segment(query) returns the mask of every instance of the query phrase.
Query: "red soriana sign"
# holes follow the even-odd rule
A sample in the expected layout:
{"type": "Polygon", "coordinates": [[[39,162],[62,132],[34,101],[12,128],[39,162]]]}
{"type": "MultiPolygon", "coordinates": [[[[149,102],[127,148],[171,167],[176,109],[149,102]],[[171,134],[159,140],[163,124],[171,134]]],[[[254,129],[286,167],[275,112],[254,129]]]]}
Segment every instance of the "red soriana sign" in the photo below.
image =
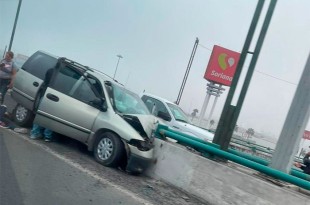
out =
{"type": "Polygon", "coordinates": [[[207,80],[224,85],[229,86],[231,85],[232,80],[235,73],[238,62],[240,57],[240,53],[233,51],[227,49],[219,46],[215,45],[212,52],[204,77],[207,80]]]}
{"type": "Polygon", "coordinates": [[[305,130],[303,135],[303,139],[310,140],[310,131],[306,130],[305,130]]]}

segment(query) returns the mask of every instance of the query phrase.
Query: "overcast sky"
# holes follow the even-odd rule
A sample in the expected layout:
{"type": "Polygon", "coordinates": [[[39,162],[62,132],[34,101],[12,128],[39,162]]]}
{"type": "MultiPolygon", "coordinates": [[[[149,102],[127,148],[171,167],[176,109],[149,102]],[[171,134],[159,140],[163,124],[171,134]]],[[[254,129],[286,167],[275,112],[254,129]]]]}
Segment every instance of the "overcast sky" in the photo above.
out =
{"type": "MultiPolygon", "coordinates": [[[[116,67],[117,59],[116,55],[121,54],[124,58],[120,60],[116,78],[130,89],[139,94],[144,90],[172,101],[176,100],[194,43],[196,36],[200,41],[196,54],[180,104],[183,109],[189,113],[196,107],[200,112],[205,95],[207,82],[203,77],[213,46],[218,45],[237,52],[241,52],[257,1],[251,0],[168,0],[133,0],[129,1],[121,0],[90,0],[86,1],[78,0],[24,0],[22,4],[14,41],[12,51],[29,56],[37,50],[42,50],[58,56],[65,56],[86,65],[99,69],[112,76],[116,67]]],[[[246,128],[250,127],[259,132],[265,133],[277,138],[281,131],[287,113],[307,58],[309,53],[310,43],[310,0],[283,0],[278,3],[268,32],[237,124],[246,128]]],[[[9,43],[18,2],[18,0],[0,0],[0,49],[4,49],[9,43]]],[[[228,86],[225,92],[218,100],[213,119],[218,120],[226,98],[228,86]]],[[[212,97],[207,110],[206,119],[208,115],[214,99],[212,97]]],[[[310,130],[309,122],[306,129],[310,130]]]]}

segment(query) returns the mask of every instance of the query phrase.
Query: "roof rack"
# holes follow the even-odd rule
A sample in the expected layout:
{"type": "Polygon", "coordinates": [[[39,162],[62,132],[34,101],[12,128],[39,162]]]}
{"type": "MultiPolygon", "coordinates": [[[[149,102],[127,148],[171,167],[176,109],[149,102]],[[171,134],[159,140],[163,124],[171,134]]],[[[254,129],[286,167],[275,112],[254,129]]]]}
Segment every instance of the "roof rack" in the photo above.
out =
{"type": "Polygon", "coordinates": [[[108,77],[113,81],[123,86],[125,86],[123,84],[116,80],[112,78],[112,77],[105,73],[99,70],[91,68],[92,69],[94,69],[91,71],[95,71],[108,77]]]}
{"type": "Polygon", "coordinates": [[[64,57],[60,57],[63,59],[64,59],[65,62],[80,68],[84,70],[85,71],[89,71],[87,70],[93,71],[95,71],[87,66],[85,66],[75,61],[68,59],[64,57]]]}
{"type": "MultiPolygon", "coordinates": [[[[124,86],[124,85],[107,74],[99,70],[91,68],[87,66],[81,64],[75,61],[69,59],[65,57],[58,57],[54,56],[55,58],[62,59],[67,63],[74,66],[79,68],[85,72],[86,71],[98,72],[99,73],[104,75],[108,77],[115,82],[123,86],[124,86]]],[[[43,51],[39,51],[41,52],[52,56],[52,55],[43,51]]]]}

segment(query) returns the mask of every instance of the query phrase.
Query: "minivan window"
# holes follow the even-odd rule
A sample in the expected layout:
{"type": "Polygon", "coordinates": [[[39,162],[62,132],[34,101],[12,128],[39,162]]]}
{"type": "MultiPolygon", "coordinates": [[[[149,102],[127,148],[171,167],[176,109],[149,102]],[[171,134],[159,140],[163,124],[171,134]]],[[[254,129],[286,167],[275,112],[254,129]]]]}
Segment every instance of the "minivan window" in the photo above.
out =
{"type": "Polygon", "coordinates": [[[69,66],[65,65],[60,68],[52,82],[50,86],[52,88],[71,97],[88,104],[92,101],[98,98],[98,96],[97,96],[101,91],[99,86],[95,87],[98,93],[97,95],[96,95],[91,86],[90,82],[94,84],[98,84],[100,83],[91,77],[88,78],[88,80],[77,71],[69,66]]]}
{"type": "Polygon", "coordinates": [[[27,60],[22,67],[22,69],[43,80],[45,76],[46,71],[51,68],[55,67],[57,63],[57,59],[40,52],[37,52],[37,53],[27,60]]]}
{"type": "Polygon", "coordinates": [[[62,66],[57,73],[55,77],[52,82],[51,81],[50,87],[58,91],[67,95],[70,95],[70,91],[74,88],[73,87],[82,76],[82,75],[72,68],[68,66],[62,66]]]}
{"type": "Polygon", "coordinates": [[[86,80],[83,76],[80,84],[74,92],[72,96],[74,98],[78,100],[88,104],[92,101],[96,99],[97,99],[97,97],[91,88],[91,86],[87,80],[86,80]]]}
{"type": "Polygon", "coordinates": [[[87,79],[93,87],[93,90],[94,88],[96,93],[97,91],[96,95],[100,97],[104,97],[103,93],[103,89],[102,88],[101,83],[92,76],[91,75],[87,75],[87,79]]]}
{"type": "MultiPolygon", "coordinates": [[[[128,114],[150,114],[148,110],[138,95],[122,87],[112,84],[112,93],[110,92],[111,93],[108,92],[110,96],[111,102],[114,106],[114,107],[119,113],[128,114]]],[[[106,87],[108,86],[110,85],[106,85],[106,87]]]]}

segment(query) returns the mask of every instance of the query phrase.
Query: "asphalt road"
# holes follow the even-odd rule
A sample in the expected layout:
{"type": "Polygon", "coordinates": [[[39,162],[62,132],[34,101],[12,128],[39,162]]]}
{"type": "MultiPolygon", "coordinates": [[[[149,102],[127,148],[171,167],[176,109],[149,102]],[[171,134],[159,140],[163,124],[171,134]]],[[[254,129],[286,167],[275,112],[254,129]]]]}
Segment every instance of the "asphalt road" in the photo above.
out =
{"type": "Polygon", "coordinates": [[[7,129],[0,128],[0,205],[22,204],[26,205],[47,204],[69,204],[102,204],[106,205],[115,204],[144,204],[187,205],[206,204],[198,199],[160,181],[143,176],[132,176],[121,170],[112,168],[105,167],[94,161],[92,154],[88,152],[84,146],[78,142],[64,136],[56,136],[55,142],[49,143],[39,140],[31,140],[27,134],[23,135],[7,129]]]}
{"type": "Polygon", "coordinates": [[[68,205],[85,204],[126,204],[130,205],[141,204],[145,204],[146,202],[133,194],[125,190],[99,178],[93,177],[89,174],[80,170],[64,160],[60,160],[57,156],[45,151],[43,147],[37,146],[22,139],[9,131],[0,131],[0,182],[1,186],[0,199],[0,205],[37,204],[64,204],[68,205]]]}

